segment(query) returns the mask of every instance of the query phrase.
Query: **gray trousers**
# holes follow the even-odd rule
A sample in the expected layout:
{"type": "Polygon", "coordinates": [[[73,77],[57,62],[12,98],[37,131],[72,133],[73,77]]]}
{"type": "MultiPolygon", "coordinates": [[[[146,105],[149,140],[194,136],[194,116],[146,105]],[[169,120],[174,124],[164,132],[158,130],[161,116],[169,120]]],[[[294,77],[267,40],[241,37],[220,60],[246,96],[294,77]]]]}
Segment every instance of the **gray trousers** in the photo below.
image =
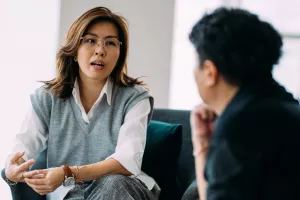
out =
{"type": "Polygon", "coordinates": [[[71,190],[69,192],[63,200],[158,200],[159,192],[155,188],[150,191],[139,179],[133,178],[128,177],[123,175],[108,175],[95,180],[89,184],[78,184],[71,190]]]}

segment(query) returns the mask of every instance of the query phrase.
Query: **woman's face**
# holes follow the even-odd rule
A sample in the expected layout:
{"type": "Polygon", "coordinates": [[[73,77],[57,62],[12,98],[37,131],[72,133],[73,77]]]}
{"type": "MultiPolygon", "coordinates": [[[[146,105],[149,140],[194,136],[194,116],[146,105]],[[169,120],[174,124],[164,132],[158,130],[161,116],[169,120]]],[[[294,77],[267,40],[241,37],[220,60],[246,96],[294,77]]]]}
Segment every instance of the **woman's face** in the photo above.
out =
{"type": "Polygon", "coordinates": [[[96,80],[105,80],[111,73],[115,67],[119,57],[120,53],[120,43],[118,39],[118,30],[115,25],[109,22],[100,22],[90,26],[81,40],[81,43],[78,49],[77,54],[77,58],[79,66],[79,77],[87,79],[85,78],[96,80]]]}

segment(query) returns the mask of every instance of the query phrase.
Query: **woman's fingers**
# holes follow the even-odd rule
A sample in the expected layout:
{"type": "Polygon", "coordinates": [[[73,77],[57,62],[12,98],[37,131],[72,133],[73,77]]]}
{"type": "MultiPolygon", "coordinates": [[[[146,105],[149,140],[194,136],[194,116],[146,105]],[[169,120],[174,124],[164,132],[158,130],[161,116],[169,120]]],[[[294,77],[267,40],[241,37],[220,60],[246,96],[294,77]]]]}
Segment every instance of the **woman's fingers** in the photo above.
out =
{"type": "Polygon", "coordinates": [[[11,164],[13,164],[17,162],[25,153],[26,152],[18,152],[14,154],[13,155],[13,156],[10,161],[11,164]]]}
{"type": "Polygon", "coordinates": [[[45,179],[33,179],[25,178],[25,182],[29,185],[31,185],[35,187],[33,188],[40,189],[48,189],[46,184],[45,183],[45,179]]]}
{"type": "Polygon", "coordinates": [[[32,171],[28,171],[24,172],[23,171],[22,178],[29,179],[43,179],[45,178],[47,174],[47,170],[34,170],[32,171]]]}
{"type": "Polygon", "coordinates": [[[51,192],[49,188],[46,187],[48,186],[42,185],[36,186],[32,184],[28,183],[26,184],[29,186],[37,192],[37,193],[42,194],[40,193],[46,194],[50,192],[51,192]]]}
{"type": "Polygon", "coordinates": [[[30,178],[35,179],[40,179],[45,178],[45,175],[43,174],[38,174],[34,175],[30,178]]]}
{"type": "Polygon", "coordinates": [[[37,175],[40,173],[36,170],[33,171],[25,172],[23,174],[24,179],[25,178],[32,178],[32,177],[37,175]]]}
{"type": "Polygon", "coordinates": [[[25,178],[25,181],[27,184],[29,186],[34,190],[41,195],[44,195],[49,193],[52,192],[51,188],[46,184],[45,183],[45,179],[31,179],[25,178]]]}
{"type": "Polygon", "coordinates": [[[30,160],[29,160],[21,164],[18,168],[18,172],[20,172],[27,171],[32,164],[34,164],[35,161],[32,159],[30,160]]]}

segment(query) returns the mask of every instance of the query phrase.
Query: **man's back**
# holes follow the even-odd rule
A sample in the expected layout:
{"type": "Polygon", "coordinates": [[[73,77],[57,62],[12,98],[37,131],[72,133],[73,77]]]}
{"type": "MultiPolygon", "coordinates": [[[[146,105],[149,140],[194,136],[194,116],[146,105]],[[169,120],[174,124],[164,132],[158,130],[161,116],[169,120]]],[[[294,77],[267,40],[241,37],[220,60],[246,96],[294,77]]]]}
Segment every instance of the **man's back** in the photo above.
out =
{"type": "MultiPolygon", "coordinates": [[[[217,121],[211,144],[206,167],[206,176],[209,184],[208,199],[216,199],[215,197],[219,195],[224,197],[224,193],[236,193],[236,199],[264,199],[294,199],[297,192],[296,186],[299,180],[299,174],[300,165],[297,159],[300,151],[300,110],[298,102],[294,100],[290,94],[286,92],[276,84],[271,84],[270,87],[261,88],[257,87],[253,87],[241,90],[234,98],[217,121]]],[[[232,199],[231,195],[227,197],[232,199]]]]}

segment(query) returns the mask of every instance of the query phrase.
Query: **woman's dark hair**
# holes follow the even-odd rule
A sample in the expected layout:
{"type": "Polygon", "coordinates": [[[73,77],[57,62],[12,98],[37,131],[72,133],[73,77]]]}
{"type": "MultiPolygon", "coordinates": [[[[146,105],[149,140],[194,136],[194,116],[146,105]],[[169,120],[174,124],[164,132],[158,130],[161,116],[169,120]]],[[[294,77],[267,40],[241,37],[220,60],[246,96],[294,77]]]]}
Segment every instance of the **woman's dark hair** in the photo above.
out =
{"type": "Polygon", "coordinates": [[[222,7],[209,14],[205,14],[203,18],[198,21],[194,26],[189,36],[190,40],[196,48],[199,58],[201,66],[205,60],[211,60],[216,66],[218,70],[229,83],[239,85],[247,84],[261,81],[272,76],[272,70],[274,65],[278,63],[282,53],[282,39],[279,33],[268,23],[260,20],[257,15],[251,13],[245,10],[233,8],[226,8],[222,7]]]}

